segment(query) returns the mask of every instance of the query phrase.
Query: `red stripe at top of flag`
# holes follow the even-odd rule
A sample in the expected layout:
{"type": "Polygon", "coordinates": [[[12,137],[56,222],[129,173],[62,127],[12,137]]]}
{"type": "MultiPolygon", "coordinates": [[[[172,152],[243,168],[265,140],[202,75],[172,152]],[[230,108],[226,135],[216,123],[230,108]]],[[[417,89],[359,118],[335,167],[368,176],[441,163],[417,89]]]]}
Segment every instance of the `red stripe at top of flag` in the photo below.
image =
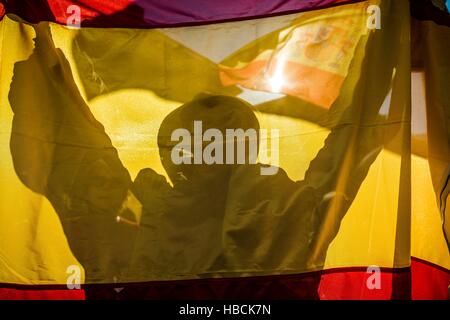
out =
{"type": "Polygon", "coordinates": [[[26,2],[15,0],[6,1],[0,0],[6,6],[6,13],[13,13],[30,22],[51,21],[66,25],[74,11],[74,6],[78,7],[81,16],[82,26],[91,27],[151,28],[201,24],[254,18],[323,8],[358,1],[352,0],[309,0],[305,1],[287,0],[247,0],[231,2],[226,0],[211,1],[207,0],[192,0],[188,2],[180,0],[168,0],[163,2],[155,0],[118,0],[114,1],[94,0],[38,0],[26,2]]]}

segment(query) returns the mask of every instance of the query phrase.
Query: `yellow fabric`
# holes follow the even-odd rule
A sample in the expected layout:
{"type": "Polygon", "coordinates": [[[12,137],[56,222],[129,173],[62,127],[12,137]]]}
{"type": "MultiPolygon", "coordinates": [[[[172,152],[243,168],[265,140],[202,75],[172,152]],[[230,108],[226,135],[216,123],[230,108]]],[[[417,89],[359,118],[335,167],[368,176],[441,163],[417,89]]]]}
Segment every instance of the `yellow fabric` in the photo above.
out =
{"type": "MultiPolygon", "coordinates": [[[[110,282],[118,280],[106,253],[127,243],[128,233],[108,243],[79,243],[70,220],[66,215],[65,190],[84,191],[75,187],[78,176],[103,178],[105,166],[115,169],[114,180],[130,186],[125,206],[133,212],[142,210],[142,221],[135,248],[119,253],[119,259],[130,253],[130,265],[118,281],[130,281],[297,273],[330,268],[375,265],[382,267],[409,267],[411,252],[449,269],[450,261],[439,225],[440,221],[424,158],[410,154],[410,120],[409,10],[407,1],[365,1],[364,5],[381,4],[382,29],[362,32],[351,56],[339,73],[344,79],[338,95],[328,110],[299,97],[257,91],[235,85],[223,86],[219,67],[231,60],[241,62],[257,56],[260,46],[274,51],[281,41],[276,35],[307,27],[311,13],[196,27],[148,30],[118,29],[72,29],[50,23],[52,47],[45,37],[36,39],[33,27],[10,15],[1,20],[0,125],[0,283],[66,283],[68,265],[89,267],[88,282],[110,282]],[[221,195],[213,197],[204,189],[180,200],[172,194],[165,203],[158,195],[172,192],[173,184],[160,159],[157,137],[159,128],[168,114],[204,91],[243,99],[250,102],[261,129],[280,129],[280,173],[265,177],[254,173],[255,167],[233,169],[223,220],[209,222],[207,214],[221,195]],[[432,253],[425,254],[421,237],[434,233],[432,253]],[[105,253],[107,258],[96,260],[82,250],[105,253]],[[262,39],[256,32],[232,36],[242,30],[258,30],[265,29],[262,39]],[[426,223],[417,224],[419,214],[426,214],[426,223]],[[142,206],[130,200],[139,197],[142,206]],[[416,182],[419,174],[426,183],[416,182]],[[178,206],[187,210],[168,210],[178,206]],[[307,229],[309,223],[317,228],[307,229]],[[38,111],[45,110],[45,118],[38,111]]],[[[325,21],[338,10],[331,8],[314,12],[314,21],[325,21]]],[[[344,5],[346,12],[362,12],[363,4],[344,5]]],[[[93,231],[108,238],[108,228],[101,226],[93,231]]],[[[361,33],[358,24],[353,31],[361,33]]]]}
{"type": "Polygon", "coordinates": [[[450,167],[450,94],[448,90],[448,84],[450,80],[450,63],[447,52],[450,48],[450,31],[448,27],[440,26],[428,21],[420,22],[415,20],[414,31],[418,43],[416,47],[420,54],[418,71],[422,73],[423,97],[417,105],[417,108],[422,108],[426,114],[426,158],[418,157],[413,157],[412,168],[412,200],[413,206],[412,219],[412,254],[417,257],[444,266],[448,269],[449,252],[448,241],[450,233],[448,203],[450,167]]]}

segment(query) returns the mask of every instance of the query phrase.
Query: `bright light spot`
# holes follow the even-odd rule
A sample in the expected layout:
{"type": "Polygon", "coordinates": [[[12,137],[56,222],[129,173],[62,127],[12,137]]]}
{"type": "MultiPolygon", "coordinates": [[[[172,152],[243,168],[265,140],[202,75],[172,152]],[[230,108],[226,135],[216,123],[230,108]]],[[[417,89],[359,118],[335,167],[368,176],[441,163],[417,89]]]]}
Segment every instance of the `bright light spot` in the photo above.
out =
{"type": "Polygon", "coordinates": [[[285,63],[285,61],[284,57],[280,54],[277,58],[276,60],[276,64],[275,69],[273,76],[268,79],[269,86],[271,91],[276,93],[280,92],[283,87],[285,83],[283,75],[285,63]]]}

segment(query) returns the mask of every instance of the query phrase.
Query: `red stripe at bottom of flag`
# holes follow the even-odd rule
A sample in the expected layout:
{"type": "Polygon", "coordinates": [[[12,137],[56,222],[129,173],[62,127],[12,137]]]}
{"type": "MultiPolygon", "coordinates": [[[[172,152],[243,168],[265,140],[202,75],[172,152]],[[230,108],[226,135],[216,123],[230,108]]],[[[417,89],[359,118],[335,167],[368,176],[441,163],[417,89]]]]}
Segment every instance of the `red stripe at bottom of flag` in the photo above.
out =
{"type": "Polygon", "coordinates": [[[62,286],[43,286],[3,285],[0,289],[0,299],[64,300],[97,299],[246,299],[327,299],[340,300],[353,299],[362,300],[395,299],[448,299],[448,287],[450,283],[450,272],[443,268],[419,259],[413,258],[410,268],[387,269],[381,269],[380,278],[380,287],[371,289],[367,284],[369,278],[372,274],[362,267],[333,269],[302,274],[290,275],[213,279],[190,280],[176,281],[159,281],[120,285],[115,284],[95,285],[84,286],[84,290],[69,290],[62,286]]]}

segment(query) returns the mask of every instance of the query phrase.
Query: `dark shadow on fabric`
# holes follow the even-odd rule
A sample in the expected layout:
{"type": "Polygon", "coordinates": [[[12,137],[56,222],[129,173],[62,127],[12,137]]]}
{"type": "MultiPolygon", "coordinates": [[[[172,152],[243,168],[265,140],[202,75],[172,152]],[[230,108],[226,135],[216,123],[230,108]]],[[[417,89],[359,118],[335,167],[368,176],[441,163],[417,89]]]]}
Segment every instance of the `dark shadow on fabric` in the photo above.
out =
{"type": "MultiPolygon", "coordinates": [[[[26,186],[49,199],[59,216],[72,251],[85,269],[88,283],[136,280],[144,280],[155,274],[208,273],[255,268],[270,270],[286,267],[286,261],[297,267],[312,264],[323,267],[328,247],[339,230],[341,221],[351,204],[371,165],[382,148],[384,130],[378,126],[362,125],[374,123],[389,87],[393,65],[387,62],[381,70],[370,69],[373,52],[366,57],[363,74],[381,73],[386,85],[379,91],[372,90],[364,80],[359,82],[354,94],[353,104],[339,114],[339,118],[352,119],[354,123],[334,127],[301,181],[292,181],[281,167],[275,175],[263,176],[259,173],[263,164],[225,165],[174,165],[170,155],[174,146],[169,138],[173,130],[183,128],[193,134],[193,121],[202,121],[204,129],[216,128],[224,134],[226,129],[260,129],[250,104],[231,96],[221,95],[191,95],[203,91],[204,87],[186,87],[185,92],[159,92],[161,96],[187,102],[168,115],[159,129],[158,142],[163,165],[173,184],[169,185],[166,179],[150,168],[143,169],[133,182],[101,124],[94,117],[78,91],[70,67],[61,50],[55,48],[47,25],[41,23],[37,28],[36,49],[26,61],[16,63],[9,98],[14,114],[11,142],[11,151],[17,175],[26,186]],[[130,191],[144,206],[140,228],[118,224],[116,219],[130,191]],[[339,186],[338,179],[347,181],[339,186]],[[26,98],[22,90],[29,92],[26,98]]],[[[115,80],[116,86],[109,89],[113,91],[123,87],[122,81],[134,81],[134,76],[115,80]]],[[[192,61],[194,68],[202,69],[204,61],[197,57],[192,61]]],[[[149,81],[159,78],[157,73],[143,73],[149,81]]],[[[120,75],[131,62],[127,61],[115,71],[120,75]]],[[[319,281],[315,281],[312,290],[316,299],[319,281]]],[[[269,287],[261,288],[268,296],[276,287],[269,287]]],[[[154,61],[151,68],[164,61],[154,61]]],[[[133,221],[133,213],[126,218],[133,221]]],[[[147,89],[157,90],[151,85],[147,89]]]]}

